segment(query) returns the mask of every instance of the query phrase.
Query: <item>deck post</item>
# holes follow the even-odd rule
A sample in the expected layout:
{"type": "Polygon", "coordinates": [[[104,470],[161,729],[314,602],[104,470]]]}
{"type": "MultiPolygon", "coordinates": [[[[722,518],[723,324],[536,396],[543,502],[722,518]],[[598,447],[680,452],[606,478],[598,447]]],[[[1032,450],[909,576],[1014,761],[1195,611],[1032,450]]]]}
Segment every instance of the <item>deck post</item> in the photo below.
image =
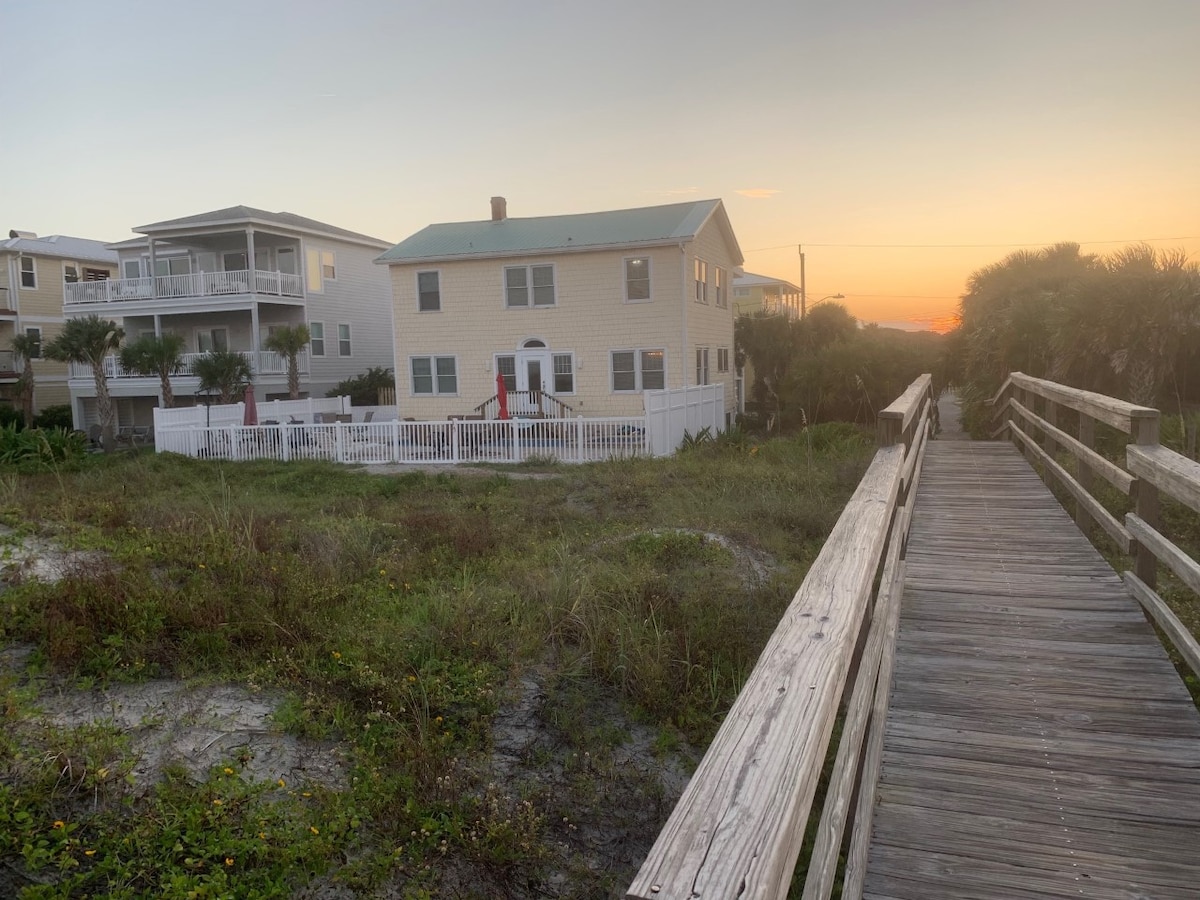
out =
{"type": "MultiPolygon", "coordinates": [[[[1137,478],[1133,483],[1131,493],[1136,515],[1153,528],[1159,528],[1159,489],[1150,481],[1144,478],[1137,478]]],[[[1134,562],[1134,573],[1149,587],[1156,588],[1157,561],[1152,550],[1135,540],[1130,544],[1134,562]]],[[[1160,443],[1159,432],[1160,422],[1158,412],[1154,411],[1152,415],[1132,417],[1132,435],[1136,444],[1140,446],[1156,446],[1160,443]]]]}
{"type": "MultiPolygon", "coordinates": [[[[1049,425],[1057,427],[1058,423],[1058,405],[1054,400],[1046,399],[1044,402],[1044,409],[1043,418],[1049,425]]],[[[1043,447],[1047,453],[1054,455],[1057,448],[1057,443],[1050,434],[1044,434],[1043,447]]]]}
{"type": "MultiPolygon", "coordinates": [[[[1078,440],[1090,449],[1094,449],[1095,443],[1095,420],[1081,411],[1079,417],[1078,440]]],[[[1076,500],[1075,509],[1075,520],[1078,528],[1086,535],[1096,523],[1081,502],[1076,500]]],[[[1088,463],[1081,459],[1077,464],[1078,479],[1081,485],[1089,494],[1093,494],[1094,478],[1092,468],[1088,463]]]]}

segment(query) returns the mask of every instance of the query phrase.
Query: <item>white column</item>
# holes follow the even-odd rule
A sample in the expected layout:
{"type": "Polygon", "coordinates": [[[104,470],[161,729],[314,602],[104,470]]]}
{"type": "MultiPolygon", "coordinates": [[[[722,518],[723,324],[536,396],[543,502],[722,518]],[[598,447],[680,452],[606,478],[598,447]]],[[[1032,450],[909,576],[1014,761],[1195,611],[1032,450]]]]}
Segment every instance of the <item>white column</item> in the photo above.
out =
{"type": "Polygon", "coordinates": [[[247,248],[247,263],[249,272],[248,277],[249,289],[251,293],[255,292],[256,287],[254,278],[256,269],[255,264],[255,251],[254,232],[253,228],[246,228],[247,248]]]}
{"type": "Polygon", "coordinates": [[[260,333],[259,314],[257,300],[254,300],[251,306],[252,345],[255,374],[258,374],[262,368],[260,352],[260,333]]]}
{"type": "Polygon", "coordinates": [[[149,266],[150,268],[149,275],[151,279],[152,291],[152,297],[159,297],[156,270],[156,246],[154,238],[152,237],[148,239],[149,255],[149,266]]]}

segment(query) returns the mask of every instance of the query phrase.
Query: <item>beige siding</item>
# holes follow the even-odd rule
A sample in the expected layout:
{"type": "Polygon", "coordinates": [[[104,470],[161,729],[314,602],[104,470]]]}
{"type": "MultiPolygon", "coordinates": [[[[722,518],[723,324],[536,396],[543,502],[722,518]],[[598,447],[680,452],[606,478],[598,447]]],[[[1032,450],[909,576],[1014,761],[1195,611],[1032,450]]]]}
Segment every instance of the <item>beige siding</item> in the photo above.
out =
{"type": "MultiPolygon", "coordinates": [[[[694,348],[699,341],[712,345],[712,381],[716,381],[716,346],[732,348],[732,317],[729,308],[719,310],[694,303],[691,292],[691,248],[677,245],[629,252],[607,251],[391,267],[395,312],[395,334],[400,414],[420,419],[467,412],[495,394],[495,354],[512,354],[529,338],[544,341],[551,352],[574,354],[576,391],[560,398],[582,415],[634,415],[642,413],[642,395],[614,392],[611,388],[610,353],[615,350],[665,349],[668,387],[695,383],[694,348]],[[504,268],[511,265],[555,265],[556,307],[509,309],[505,307],[504,268]],[[410,359],[414,356],[454,356],[457,360],[458,396],[418,397],[412,395],[410,359]],[[651,300],[643,302],[625,301],[624,260],[632,255],[651,258],[651,300]],[[417,312],[416,272],[440,271],[441,312],[417,312]],[[688,339],[684,345],[685,314],[688,339]]],[[[710,260],[731,272],[729,254],[714,223],[698,236],[710,260]]],[[[733,373],[729,372],[727,392],[732,409],[733,373]]]]}
{"type": "MultiPolygon", "coordinates": [[[[41,328],[43,346],[59,334],[63,325],[64,275],[64,260],[56,257],[31,256],[35,260],[36,288],[22,287],[20,282],[19,253],[11,256],[15,283],[9,285],[9,301],[19,313],[17,328],[23,334],[27,328],[41,328]]],[[[66,364],[44,359],[33,360],[35,383],[35,409],[40,410],[47,406],[69,403],[66,364]]],[[[115,269],[100,263],[78,260],[76,266],[101,269],[113,274],[115,269]]],[[[5,259],[5,279],[7,283],[8,265],[5,259]]]]}
{"type": "Polygon", "coordinates": [[[709,349],[709,383],[723,383],[725,387],[725,403],[727,413],[736,409],[735,374],[733,363],[733,324],[732,281],[734,260],[714,216],[701,231],[694,242],[688,247],[689,262],[687,275],[690,306],[688,314],[689,360],[691,367],[688,384],[696,384],[696,349],[703,346],[709,349]],[[708,303],[700,303],[695,301],[693,261],[698,257],[708,263],[708,303]],[[725,307],[716,304],[715,270],[718,266],[723,270],[725,307]],[[718,349],[726,349],[730,360],[727,372],[718,373],[718,349]]]}

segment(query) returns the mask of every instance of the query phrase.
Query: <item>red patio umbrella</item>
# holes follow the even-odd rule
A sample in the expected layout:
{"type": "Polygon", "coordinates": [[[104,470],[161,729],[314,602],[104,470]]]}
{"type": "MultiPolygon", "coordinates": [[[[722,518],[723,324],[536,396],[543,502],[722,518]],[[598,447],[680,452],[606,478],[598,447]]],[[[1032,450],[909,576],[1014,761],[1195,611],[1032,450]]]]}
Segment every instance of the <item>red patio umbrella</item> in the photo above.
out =
{"type": "Polygon", "coordinates": [[[246,426],[258,426],[258,416],[255,398],[252,384],[247,384],[244,393],[244,415],[243,424],[246,426]]]}
{"type": "Polygon", "coordinates": [[[498,417],[503,420],[509,419],[508,406],[508,394],[503,374],[498,372],[496,377],[497,387],[497,399],[499,411],[498,417]]]}

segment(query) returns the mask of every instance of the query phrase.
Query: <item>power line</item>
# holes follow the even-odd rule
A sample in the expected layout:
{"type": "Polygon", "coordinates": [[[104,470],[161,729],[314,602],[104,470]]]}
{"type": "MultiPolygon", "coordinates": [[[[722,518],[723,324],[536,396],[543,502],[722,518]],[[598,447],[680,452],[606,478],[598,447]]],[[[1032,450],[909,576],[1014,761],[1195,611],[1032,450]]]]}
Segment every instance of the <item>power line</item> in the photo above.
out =
{"type": "MultiPolygon", "coordinates": [[[[1145,238],[1113,240],[1037,242],[982,244],[856,244],[803,242],[804,247],[874,249],[881,248],[898,249],[916,249],[1005,248],[1048,247],[1063,243],[1075,243],[1081,245],[1114,244],[1128,244],[1191,240],[1200,240],[1200,236],[1181,236],[1177,237],[1145,238]]],[[[770,247],[747,249],[742,253],[752,253],[794,248],[801,244],[793,243],[770,247]]]]}

